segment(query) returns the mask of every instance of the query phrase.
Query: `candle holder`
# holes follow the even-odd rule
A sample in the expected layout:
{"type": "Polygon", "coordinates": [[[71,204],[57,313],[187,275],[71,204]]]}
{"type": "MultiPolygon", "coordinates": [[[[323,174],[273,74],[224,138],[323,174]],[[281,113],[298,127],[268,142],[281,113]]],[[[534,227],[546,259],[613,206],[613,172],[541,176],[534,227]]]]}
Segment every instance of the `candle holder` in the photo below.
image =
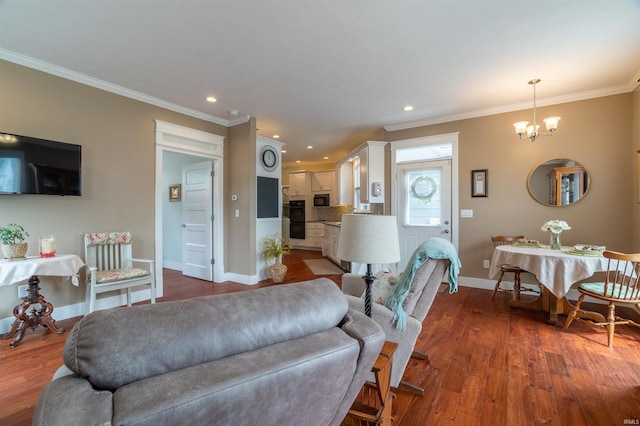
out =
{"type": "Polygon", "coordinates": [[[46,236],[41,236],[39,242],[39,249],[40,257],[47,258],[54,257],[56,252],[55,247],[55,236],[51,235],[46,236]]]}

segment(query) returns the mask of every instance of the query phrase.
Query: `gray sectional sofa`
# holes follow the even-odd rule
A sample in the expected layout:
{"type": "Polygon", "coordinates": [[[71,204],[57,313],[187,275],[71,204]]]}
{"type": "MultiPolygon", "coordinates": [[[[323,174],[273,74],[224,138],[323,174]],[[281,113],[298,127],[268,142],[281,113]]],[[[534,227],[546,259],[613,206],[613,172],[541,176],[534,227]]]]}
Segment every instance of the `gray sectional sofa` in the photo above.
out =
{"type": "Polygon", "coordinates": [[[63,355],[65,368],[60,369],[72,374],[58,373],[40,395],[33,421],[34,425],[297,425],[339,425],[363,384],[384,342],[384,334],[376,323],[359,312],[349,310],[347,300],[335,283],[325,278],[316,280],[249,290],[243,292],[93,312],[78,322],[68,337],[63,355]]]}

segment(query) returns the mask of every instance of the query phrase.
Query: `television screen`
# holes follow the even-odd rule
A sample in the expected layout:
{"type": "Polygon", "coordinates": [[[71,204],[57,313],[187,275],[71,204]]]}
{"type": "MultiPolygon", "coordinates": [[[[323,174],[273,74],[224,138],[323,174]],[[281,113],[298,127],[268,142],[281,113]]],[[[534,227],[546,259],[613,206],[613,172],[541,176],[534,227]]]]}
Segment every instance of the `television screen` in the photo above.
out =
{"type": "Polygon", "coordinates": [[[0,194],[37,194],[81,196],[81,146],[79,145],[0,132],[0,194]]]}

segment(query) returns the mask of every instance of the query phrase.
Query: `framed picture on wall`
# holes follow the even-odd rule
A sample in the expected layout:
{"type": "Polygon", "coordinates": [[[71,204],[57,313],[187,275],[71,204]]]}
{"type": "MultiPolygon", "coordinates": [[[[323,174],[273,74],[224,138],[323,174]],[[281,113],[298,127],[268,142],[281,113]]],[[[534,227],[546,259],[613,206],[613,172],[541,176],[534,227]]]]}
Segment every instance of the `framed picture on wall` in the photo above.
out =
{"type": "Polygon", "coordinates": [[[488,180],[487,182],[488,174],[488,169],[483,169],[479,170],[471,170],[471,197],[488,197],[488,180]]]}
{"type": "Polygon", "coordinates": [[[174,185],[169,185],[169,201],[172,202],[177,202],[181,201],[181,184],[172,184],[174,185]]]}

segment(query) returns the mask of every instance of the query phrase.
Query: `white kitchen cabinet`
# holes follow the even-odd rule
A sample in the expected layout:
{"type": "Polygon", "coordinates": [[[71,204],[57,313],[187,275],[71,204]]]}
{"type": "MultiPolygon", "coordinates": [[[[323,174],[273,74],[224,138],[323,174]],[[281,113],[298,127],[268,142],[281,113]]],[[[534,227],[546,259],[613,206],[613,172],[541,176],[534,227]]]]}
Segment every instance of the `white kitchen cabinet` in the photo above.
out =
{"type": "Polygon", "coordinates": [[[331,260],[336,264],[340,265],[340,260],[337,256],[340,228],[339,226],[326,224],[324,226],[323,255],[331,260]]]}
{"type": "Polygon", "coordinates": [[[317,249],[321,249],[323,244],[324,228],[324,224],[320,222],[307,222],[305,228],[305,234],[304,246],[310,248],[317,249]]]}
{"type": "Polygon", "coordinates": [[[313,192],[332,192],[334,188],[335,172],[333,169],[328,171],[319,171],[311,173],[311,187],[313,192]]]}
{"type": "Polygon", "coordinates": [[[290,172],[289,175],[289,195],[290,199],[296,199],[294,200],[305,199],[307,192],[307,182],[308,172],[290,172]]]}
{"type": "Polygon", "coordinates": [[[367,141],[358,152],[358,156],[360,161],[360,203],[384,203],[384,190],[385,154],[384,149],[388,142],[367,141]],[[374,193],[374,187],[379,187],[379,194],[374,193]]]}

